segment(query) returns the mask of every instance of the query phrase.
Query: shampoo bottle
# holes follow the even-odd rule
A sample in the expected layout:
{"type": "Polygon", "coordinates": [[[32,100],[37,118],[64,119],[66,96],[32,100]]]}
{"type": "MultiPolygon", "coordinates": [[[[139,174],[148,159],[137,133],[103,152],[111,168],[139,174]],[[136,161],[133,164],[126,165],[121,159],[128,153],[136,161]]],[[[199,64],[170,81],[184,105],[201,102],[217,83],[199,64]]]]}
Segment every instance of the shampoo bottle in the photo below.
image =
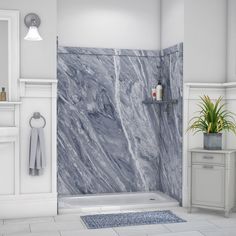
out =
{"type": "Polygon", "coordinates": [[[0,100],[2,101],[6,101],[6,92],[4,87],[3,86],[2,91],[0,94],[0,100]]]}
{"type": "Polygon", "coordinates": [[[157,85],[156,88],[156,100],[158,101],[162,101],[163,97],[163,87],[160,80],[159,80],[157,85]]]}

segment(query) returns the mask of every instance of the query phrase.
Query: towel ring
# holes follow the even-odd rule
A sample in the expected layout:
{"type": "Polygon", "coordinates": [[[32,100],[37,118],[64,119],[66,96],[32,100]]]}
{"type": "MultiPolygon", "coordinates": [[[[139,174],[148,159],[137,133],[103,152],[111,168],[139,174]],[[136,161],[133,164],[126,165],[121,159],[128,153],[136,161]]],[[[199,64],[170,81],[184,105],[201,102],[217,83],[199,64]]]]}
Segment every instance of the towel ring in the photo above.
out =
{"type": "Polygon", "coordinates": [[[35,127],[32,125],[32,121],[33,119],[37,119],[37,120],[41,118],[43,119],[44,123],[45,124],[41,127],[44,128],[46,125],[46,118],[45,120],[44,116],[43,116],[38,112],[33,113],[33,116],[30,118],[29,123],[29,124],[31,128],[35,127]]]}

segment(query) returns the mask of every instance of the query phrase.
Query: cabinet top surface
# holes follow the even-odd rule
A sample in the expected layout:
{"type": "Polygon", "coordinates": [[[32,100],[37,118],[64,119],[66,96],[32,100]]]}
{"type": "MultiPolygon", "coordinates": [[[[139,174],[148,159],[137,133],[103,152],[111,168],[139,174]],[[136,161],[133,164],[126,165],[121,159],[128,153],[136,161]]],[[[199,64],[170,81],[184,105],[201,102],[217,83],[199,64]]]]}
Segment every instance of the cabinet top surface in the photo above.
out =
{"type": "Polygon", "coordinates": [[[202,148],[196,148],[188,150],[191,152],[202,153],[217,153],[226,154],[230,154],[236,152],[236,149],[231,149],[215,150],[206,150],[202,148]]]}
{"type": "Polygon", "coordinates": [[[23,102],[18,101],[20,102],[16,102],[12,101],[14,102],[8,101],[0,101],[0,106],[14,105],[19,105],[23,102]]]}

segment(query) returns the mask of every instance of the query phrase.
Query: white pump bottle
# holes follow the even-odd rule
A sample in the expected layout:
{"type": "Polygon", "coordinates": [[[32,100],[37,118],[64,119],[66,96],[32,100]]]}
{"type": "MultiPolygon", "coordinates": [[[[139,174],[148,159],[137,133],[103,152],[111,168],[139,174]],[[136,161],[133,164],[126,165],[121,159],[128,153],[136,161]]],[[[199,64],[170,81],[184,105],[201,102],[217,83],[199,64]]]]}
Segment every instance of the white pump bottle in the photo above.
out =
{"type": "Polygon", "coordinates": [[[156,100],[158,101],[162,101],[163,97],[163,87],[160,80],[159,80],[157,85],[156,88],[156,100]]]}

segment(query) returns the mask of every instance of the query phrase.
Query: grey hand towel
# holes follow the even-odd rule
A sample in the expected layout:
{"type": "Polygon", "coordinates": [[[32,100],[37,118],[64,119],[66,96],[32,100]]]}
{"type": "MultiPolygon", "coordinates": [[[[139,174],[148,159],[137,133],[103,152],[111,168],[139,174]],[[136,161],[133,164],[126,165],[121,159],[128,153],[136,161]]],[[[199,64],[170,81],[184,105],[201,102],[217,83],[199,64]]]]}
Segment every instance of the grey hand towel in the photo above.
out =
{"type": "Polygon", "coordinates": [[[29,160],[29,174],[33,176],[38,176],[42,174],[43,174],[43,170],[46,166],[45,146],[44,133],[43,128],[32,128],[31,130],[30,141],[29,160]]]}

